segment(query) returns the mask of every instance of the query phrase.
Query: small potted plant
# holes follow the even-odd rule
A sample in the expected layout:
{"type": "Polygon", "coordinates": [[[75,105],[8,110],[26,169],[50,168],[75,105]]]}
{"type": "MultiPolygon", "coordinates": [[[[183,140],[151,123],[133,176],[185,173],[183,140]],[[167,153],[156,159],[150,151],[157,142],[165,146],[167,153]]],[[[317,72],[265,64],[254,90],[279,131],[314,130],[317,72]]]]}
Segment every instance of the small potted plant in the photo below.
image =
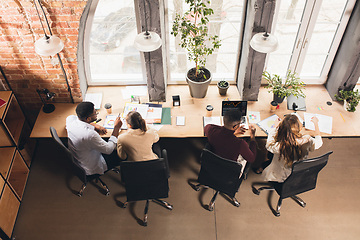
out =
{"type": "Polygon", "coordinates": [[[351,112],[355,112],[356,110],[357,105],[359,104],[360,98],[360,94],[358,89],[355,91],[351,90],[347,91],[343,90],[340,90],[338,94],[335,94],[335,98],[339,101],[344,101],[344,107],[347,111],[351,112]]]}
{"type": "Polygon", "coordinates": [[[224,80],[220,80],[217,84],[217,86],[219,90],[219,94],[222,95],[222,96],[227,94],[227,89],[228,89],[230,85],[228,81],[227,83],[227,81],[223,79],[224,80]]]}
{"type": "Polygon", "coordinates": [[[264,71],[262,75],[267,82],[269,84],[264,87],[270,90],[267,92],[271,92],[275,95],[274,96],[273,100],[277,102],[278,103],[282,103],[285,97],[292,95],[296,97],[301,97],[305,98],[306,96],[303,91],[304,88],[305,90],[305,85],[296,74],[295,71],[293,74],[289,69],[286,76],[285,81],[278,75],[274,74],[272,77],[271,74],[266,71],[264,71]]]}
{"type": "Polygon", "coordinates": [[[189,85],[191,96],[197,98],[203,98],[206,96],[207,88],[211,81],[211,74],[209,70],[205,68],[206,57],[212,53],[221,46],[219,38],[217,35],[211,35],[209,32],[209,18],[214,12],[212,8],[208,7],[211,1],[205,0],[184,0],[189,6],[189,10],[187,11],[181,16],[177,14],[173,23],[171,34],[175,36],[175,37],[179,35],[180,39],[180,46],[187,51],[189,60],[194,62],[196,66],[187,71],[186,80],[189,85]]]}

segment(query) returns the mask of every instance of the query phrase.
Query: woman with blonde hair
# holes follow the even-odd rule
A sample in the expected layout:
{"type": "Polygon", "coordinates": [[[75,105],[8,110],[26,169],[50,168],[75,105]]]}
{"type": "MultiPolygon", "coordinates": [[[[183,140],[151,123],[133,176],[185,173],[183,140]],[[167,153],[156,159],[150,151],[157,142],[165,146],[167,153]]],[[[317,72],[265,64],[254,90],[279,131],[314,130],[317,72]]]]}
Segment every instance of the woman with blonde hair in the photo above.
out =
{"type": "Polygon", "coordinates": [[[265,168],[266,163],[263,167],[262,178],[267,181],[283,182],[291,173],[293,163],[302,159],[306,159],[310,151],[313,151],[320,148],[323,144],[318,125],[318,120],[315,116],[310,120],[314,123],[315,129],[315,137],[311,137],[310,135],[305,135],[301,134],[302,126],[296,115],[289,114],[281,121],[278,120],[275,125],[274,131],[269,132],[266,145],[268,151],[273,154],[272,162],[265,168]]]}
{"type": "MultiPolygon", "coordinates": [[[[139,113],[135,111],[132,111],[127,114],[126,119],[128,130],[124,134],[120,134],[118,138],[117,147],[117,152],[119,157],[124,160],[133,161],[142,161],[156,159],[159,157],[153,152],[153,144],[159,141],[159,137],[158,133],[154,129],[147,127],[146,122],[139,113]]],[[[156,150],[157,154],[160,154],[160,148],[158,145],[156,150]]]]}

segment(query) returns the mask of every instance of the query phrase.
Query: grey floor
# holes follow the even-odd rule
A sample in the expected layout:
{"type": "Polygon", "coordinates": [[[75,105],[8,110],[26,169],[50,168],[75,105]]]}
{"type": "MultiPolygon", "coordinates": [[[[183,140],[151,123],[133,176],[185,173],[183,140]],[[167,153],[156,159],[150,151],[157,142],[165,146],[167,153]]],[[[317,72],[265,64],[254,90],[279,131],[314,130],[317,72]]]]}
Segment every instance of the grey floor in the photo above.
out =
{"type": "MultiPolygon", "coordinates": [[[[277,218],[272,213],[267,203],[269,195],[271,204],[275,207],[277,200],[277,193],[262,192],[259,197],[251,192],[251,184],[261,180],[260,176],[251,172],[248,179],[242,184],[236,197],[242,203],[238,209],[220,195],[216,201],[214,212],[206,211],[203,206],[209,202],[213,192],[210,188],[196,192],[188,185],[188,180],[196,179],[200,166],[198,160],[201,150],[204,145],[204,139],[190,138],[188,139],[161,139],[161,146],[167,149],[171,171],[170,184],[170,196],[167,200],[174,206],[172,212],[154,203],[150,203],[148,222],[147,228],[140,224],[145,202],[132,203],[125,210],[119,207],[125,200],[125,190],[118,175],[111,171],[102,178],[110,188],[111,195],[106,197],[94,183],[89,185],[80,199],[76,194],[82,183],[71,174],[61,152],[53,143],[51,139],[39,141],[13,234],[19,240],[49,240],[136,239],[163,240],[174,239],[204,239],[208,240],[259,239],[360,239],[360,210],[358,203],[360,196],[360,138],[342,138],[324,139],[324,146],[312,155],[321,155],[330,150],[334,151],[327,166],[319,173],[317,189],[300,195],[307,204],[304,209],[290,199],[283,200],[281,216],[277,218]]],[[[255,164],[259,163],[264,156],[263,141],[259,139],[259,156],[255,164]]]]}

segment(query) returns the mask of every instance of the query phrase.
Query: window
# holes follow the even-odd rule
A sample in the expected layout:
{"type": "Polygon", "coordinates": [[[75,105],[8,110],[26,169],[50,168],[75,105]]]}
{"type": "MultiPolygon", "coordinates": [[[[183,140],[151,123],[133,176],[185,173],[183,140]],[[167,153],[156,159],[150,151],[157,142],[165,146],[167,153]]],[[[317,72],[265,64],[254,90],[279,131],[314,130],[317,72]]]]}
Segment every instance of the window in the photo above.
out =
{"type": "Polygon", "coordinates": [[[321,84],[325,82],[330,68],[346,26],[355,2],[354,0],[328,0],[324,1],[308,0],[282,0],[277,3],[275,28],[274,35],[279,39],[279,49],[273,53],[268,55],[266,70],[273,74],[277,74],[281,76],[285,76],[286,72],[290,70],[297,72],[302,80],[306,83],[321,84]]]}
{"type": "Polygon", "coordinates": [[[89,35],[89,44],[88,59],[86,59],[88,72],[87,73],[88,85],[101,85],[144,84],[142,65],[142,60],[140,56],[140,52],[133,47],[133,42],[137,33],[135,13],[133,0],[94,0],[92,4],[92,10],[89,15],[93,17],[92,22],[91,31],[89,35]]]}
{"type": "MultiPolygon", "coordinates": [[[[211,71],[213,80],[225,79],[231,82],[234,82],[238,59],[239,39],[241,29],[243,8],[242,1],[230,0],[211,0],[211,7],[214,11],[214,13],[210,19],[210,31],[218,35],[222,41],[220,49],[207,59],[206,67],[211,71]]],[[[179,35],[176,39],[172,34],[169,38],[170,58],[170,65],[171,79],[168,83],[180,83],[185,81],[185,74],[190,68],[195,67],[194,63],[189,61],[186,53],[179,45],[179,35]]],[[[188,6],[184,0],[168,0],[168,29],[172,29],[172,23],[177,13],[182,14],[188,10],[188,6]]]]}

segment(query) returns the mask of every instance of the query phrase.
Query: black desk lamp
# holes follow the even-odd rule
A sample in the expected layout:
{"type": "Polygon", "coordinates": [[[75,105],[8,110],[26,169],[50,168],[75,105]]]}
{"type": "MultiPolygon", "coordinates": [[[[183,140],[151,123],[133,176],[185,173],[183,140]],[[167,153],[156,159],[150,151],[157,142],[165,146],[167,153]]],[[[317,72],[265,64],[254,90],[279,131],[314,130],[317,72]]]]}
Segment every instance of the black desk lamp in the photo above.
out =
{"type": "Polygon", "coordinates": [[[50,113],[54,111],[55,110],[55,106],[52,104],[47,103],[43,97],[42,98],[41,94],[45,94],[46,98],[47,101],[55,96],[55,93],[51,92],[47,89],[38,90],[40,89],[38,89],[36,90],[42,101],[44,105],[43,108],[43,112],[48,113],[50,113]]]}

